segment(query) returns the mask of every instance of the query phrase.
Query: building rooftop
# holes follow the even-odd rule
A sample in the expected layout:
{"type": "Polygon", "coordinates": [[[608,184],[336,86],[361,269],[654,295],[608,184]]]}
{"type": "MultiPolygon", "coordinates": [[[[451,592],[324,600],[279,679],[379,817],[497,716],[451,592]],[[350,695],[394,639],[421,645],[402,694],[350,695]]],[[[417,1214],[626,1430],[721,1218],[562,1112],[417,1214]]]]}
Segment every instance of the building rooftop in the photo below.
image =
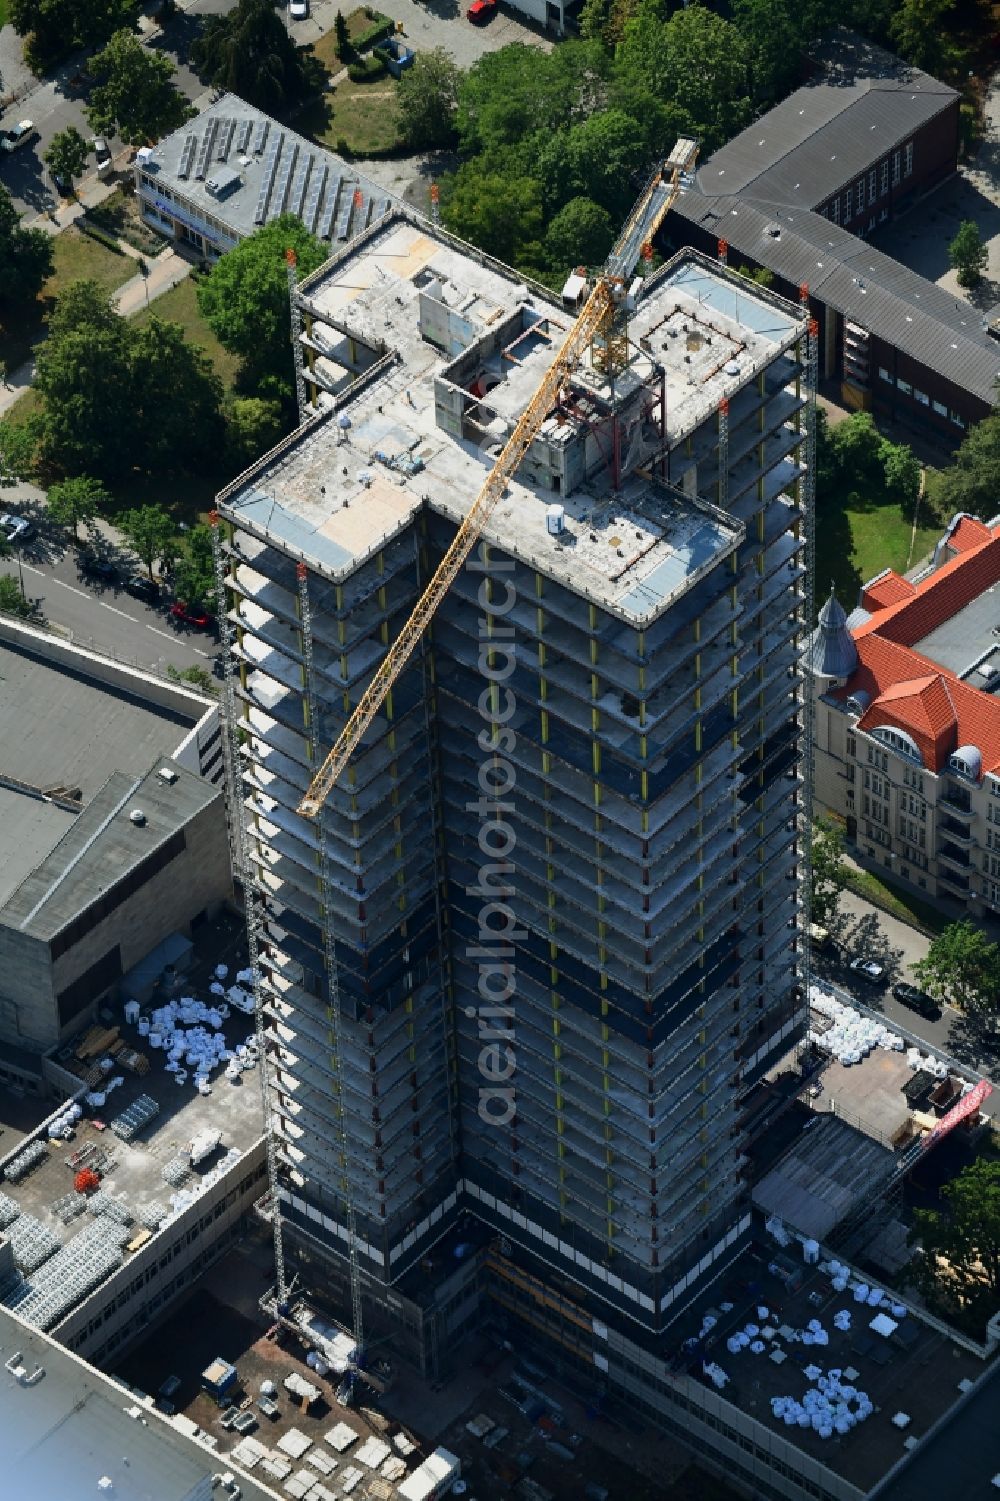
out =
{"type": "MultiPolygon", "coordinates": [[[[0,1394],[0,1436],[7,1496],[31,1497],[31,1501],[68,1501],[106,1494],[115,1501],[189,1501],[194,1494],[208,1494],[219,1457],[181,1434],[159,1413],[136,1405],[126,1389],[0,1307],[0,1394]]],[[[279,1493],[239,1472],[238,1479],[244,1501],[271,1501],[279,1493]]]]}
{"type": "Polygon", "coordinates": [[[67,806],[0,782],[0,826],[4,831],[4,859],[0,872],[0,910],[4,906],[9,896],[21,883],[52,851],[80,816],[67,806]]]}
{"type": "Polygon", "coordinates": [[[297,215],[318,238],[335,245],[355,235],[386,213],[392,199],[333,153],[312,144],[233,94],[225,94],[177,131],[162,140],[142,162],[143,169],[164,189],[164,209],[171,217],[184,219],[183,207],[176,199],[190,200],[200,212],[224,225],[238,240],[286,212],[297,215]]]}
{"type": "Polygon", "coordinates": [[[983,1372],[983,1361],[921,1320],[915,1310],[898,1320],[899,1329],[888,1340],[868,1330],[876,1309],[856,1303],[850,1290],[837,1294],[827,1269],[804,1265],[801,1246],[794,1241],[783,1253],[771,1240],[763,1247],[749,1249],[688,1309],[675,1327],[679,1358],[694,1380],[710,1385],[701,1373],[702,1361],[716,1362],[730,1378],[720,1394],[720,1409],[729,1404],[757,1419],[777,1436],[866,1493],[907,1453],[907,1438],[923,1438],[963,1397],[959,1382],[976,1380],[983,1372]],[[799,1402],[816,1383],[805,1370],[837,1371],[870,1399],[875,1411],[844,1433],[825,1439],[809,1427],[789,1426],[772,1412],[772,1398],[791,1397],[799,1402]],[[759,1354],[747,1347],[734,1354],[727,1349],[727,1339],[750,1323],[766,1331],[759,1354]],[[803,1331],[815,1318],[828,1334],[829,1344],[819,1347],[792,1340],[785,1331],[803,1331]],[[851,1314],[851,1327],[843,1332],[833,1324],[833,1315],[843,1309],[851,1314]],[[910,1422],[902,1432],[891,1420],[904,1409],[910,1422]],[[697,1338],[709,1313],[715,1321],[702,1339],[697,1338]],[[697,1342],[684,1357],[679,1353],[686,1338],[697,1342]],[[786,1358],[777,1362],[771,1357],[776,1350],[786,1358]]]}
{"type": "MultiPolygon", "coordinates": [[[[353,377],[337,359],[351,339],[372,349],[371,369],[339,403],[337,417],[321,413],[220,498],[242,527],[340,581],[391,540],[425,504],[460,523],[475,500],[501,448],[544,373],[575,316],[540,288],[529,288],[514,274],[410,215],[400,213],[347,249],[302,284],[305,307],[325,326],[309,335],[330,377],[345,391],[353,377]],[[453,398],[458,409],[478,397],[480,441],[453,435],[439,423],[437,403],[453,398]],[[427,338],[427,323],[440,317],[434,341],[427,338]]],[[[674,594],[738,544],[743,528],[719,509],[631,475],[614,498],[605,473],[563,495],[531,480],[527,459],[484,530],[484,536],[634,623],[656,617],[674,594]],[[546,508],[556,500],[564,509],[564,530],[549,534],[546,508]]],[[[692,431],[754,372],[788,349],[803,331],[795,309],[689,251],[662,268],[639,295],[629,333],[640,352],[618,385],[664,379],[669,439],[672,445],[692,431]]],[[[587,355],[541,433],[555,447],[568,440],[612,394],[587,355]]]]}
{"type": "Polygon", "coordinates": [[[707,194],[747,192],[761,201],[815,209],[842,186],[868,168],[874,160],[908,138],[956,100],[956,91],[860,36],[839,29],[816,58],[820,68],[815,77],[742,131],[700,166],[696,179],[699,189],[707,194]]]}
{"type": "Polygon", "coordinates": [[[1,914],[4,923],[43,939],[51,938],[144,861],[150,860],[204,808],[222,797],[219,788],[164,758],[144,775],[112,773],[102,789],[79,814],[58,812],[71,822],[55,827],[50,804],[26,793],[12,794],[22,801],[18,811],[25,825],[58,835],[55,841],[9,895],[1,914]],[[141,823],[132,815],[142,813],[141,823]]]}
{"type": "Polygon", "coordinates": [[[86,675],[82,655],[79,667],[66,665],[35,655],[6,639],[0,642],[0,672],[3,682],[4,713],[0,718],[0,775],[44,791],[56,788],[78,791],[86,804],[114,772],[145,773],[154,756],[172,751],[205,711],[207,704],[186,713],[139,696],[145,683],[137,676],[135,693],[86,675]]]}

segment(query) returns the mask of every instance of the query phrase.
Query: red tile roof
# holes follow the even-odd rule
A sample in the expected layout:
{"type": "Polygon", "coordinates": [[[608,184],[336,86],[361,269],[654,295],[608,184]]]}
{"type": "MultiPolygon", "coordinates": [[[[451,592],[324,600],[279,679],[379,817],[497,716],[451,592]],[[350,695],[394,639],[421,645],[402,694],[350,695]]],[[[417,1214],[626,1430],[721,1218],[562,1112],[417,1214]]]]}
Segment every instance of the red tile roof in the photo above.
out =
{"type": "Polygon", "coordinates": [[[957,553],[963,553],[989,540],[992,534],[986,524],[976,518],[964,515],[948,539],[948,546],[957,553]]]}
{"type": "Polygon", "coordinates": [[[904,730],[916,743],[929,770],[940,771],[954,752],[963,745],[976,745],[982,753],[984,771],[1000,771],[1000,699],[971,686],[912,647],[1000,579],[1000,525],[991,532],[983,523],[963,518],[950,540],[958,555],[914,587],[890,570],[863,591],[862,602],[872,618],[852,632],[860,662],[844,688],[835,695],[842,700],[862,691],[870,700],[858,724],[864,731],[883,726],[904,730]]]}
{"type": "Polygon", "coordinates": [[[896,603],[912,598],[916,591],[915,586],[893,570],[889,570],[862,588],[861,603],[866,610],[873,613],[896,603]]]}

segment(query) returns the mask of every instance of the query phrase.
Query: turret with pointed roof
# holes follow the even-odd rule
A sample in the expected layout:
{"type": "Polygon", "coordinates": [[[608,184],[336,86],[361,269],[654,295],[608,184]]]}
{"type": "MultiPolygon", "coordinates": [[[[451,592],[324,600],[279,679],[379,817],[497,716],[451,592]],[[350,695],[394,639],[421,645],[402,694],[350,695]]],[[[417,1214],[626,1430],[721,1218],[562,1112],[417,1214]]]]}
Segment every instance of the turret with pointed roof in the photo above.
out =
{"type": "Polygon", "coordinates": [[[807,655],[808,665],[815,675],[832,679],[846,679],[858,666],[858,653],[851,633],[848,627],[846,614],[836,597],[834,587],[831,583],[831,592],[818,617],[818,625],[810,640],[807,655]]]}

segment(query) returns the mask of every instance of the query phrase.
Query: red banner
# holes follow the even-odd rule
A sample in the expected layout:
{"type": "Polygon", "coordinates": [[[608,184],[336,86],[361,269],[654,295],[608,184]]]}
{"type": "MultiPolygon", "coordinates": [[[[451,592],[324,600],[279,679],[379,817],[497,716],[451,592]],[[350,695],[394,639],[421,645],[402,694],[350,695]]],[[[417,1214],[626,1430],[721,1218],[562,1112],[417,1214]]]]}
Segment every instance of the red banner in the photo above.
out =
{"type": "Polygon", "coordinates": [[[992,1084],[983,1078],[974,1088],[961,1098],[958,1102],[936,1125],[922,1140],[921,1146],[925,1149],[939,1141],[958,1125],[961,1121],[978,1112],[981,1105],[992,1092],[992,1084]]]}

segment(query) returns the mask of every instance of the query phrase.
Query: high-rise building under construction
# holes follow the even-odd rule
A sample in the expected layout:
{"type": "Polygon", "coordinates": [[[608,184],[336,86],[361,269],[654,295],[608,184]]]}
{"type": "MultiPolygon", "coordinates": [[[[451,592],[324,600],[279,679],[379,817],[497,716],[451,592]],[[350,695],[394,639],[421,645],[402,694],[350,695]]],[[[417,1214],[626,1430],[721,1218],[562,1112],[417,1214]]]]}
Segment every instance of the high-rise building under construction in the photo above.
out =
{"type": "Polygon", "coordinates": [[[346,247],[294,292],[305,424],[220,496],[217,538],[228,647],[231,780],[267,1026],[275,1177],[271,1198],[290,1261],[346,1311],[350,1246],[367,1316],[428,1369],[490,1297],[544,1326],[565,1322],[581,1341],[657,1333],[746,1240],[750,1224],[742,1104],[750,1085],[800,1036],[804,1021],[801,888],[804,713],[799,644],[808,625],[809,434],[815,388],[813,338],[804,312],[707,258],[685,251],[631,286],[616,360],[595,343],[571,373],[472,555],[317,818],[296,811],[313,775],[430,578],[573,321],[586,281],[571,276],[561,298],[398,209],[346,247]]]}

